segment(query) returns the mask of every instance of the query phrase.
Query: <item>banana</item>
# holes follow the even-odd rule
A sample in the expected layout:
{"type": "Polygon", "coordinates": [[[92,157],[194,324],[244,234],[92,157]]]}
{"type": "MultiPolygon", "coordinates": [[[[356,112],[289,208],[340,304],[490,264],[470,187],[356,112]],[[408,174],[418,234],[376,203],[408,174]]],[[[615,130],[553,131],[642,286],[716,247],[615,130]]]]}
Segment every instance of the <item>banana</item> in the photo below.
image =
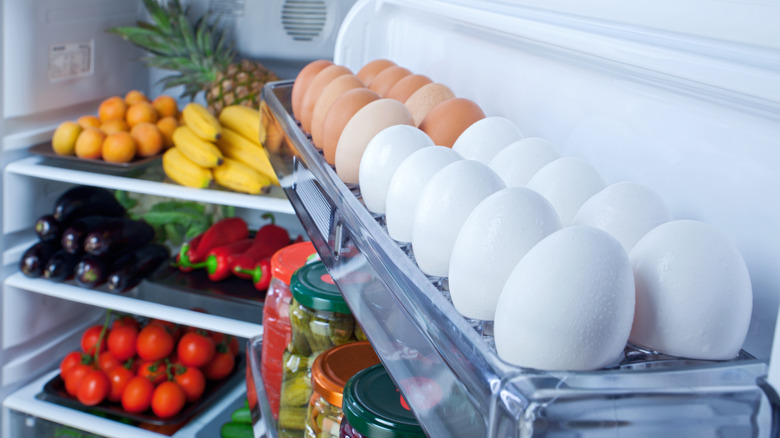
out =
{"type": "Polygon", "coordinates": [[[266,151],[263,147],[248,140],[237,132],[229,128],[225,127],[221,139],[217,141],[217,145],[222,152],[224,156],[237,160],[249,166],[267,176],[274,185],[280,185],[269,159],[266,151]]]}
{"type": "Polygon", "coordinates": [[[167,176],[177,183],[187,187],[202,188],[208,187],[213,178],[211,170],[200,166],[196,164],[189,159],[176,147],[171,147],[163,154],[162,165],[164,171],[167,176]]]}
{"type": "Polygon", "coordinates": [[[240,192],[251,194],[259,194],[263,188],[271,185],[271,181],[268,177],[249,166],[237,160],[229,158],[225,158],[224,162],[212,170],[214,176],[214,180],[220,185],[229,189],[240,192]]]}
{"type": "Polygon", "coordinates": [[[224,108],[220,113],[218,119],[224,128],[228,128],[234,130],[254,143],[261,145],[265,143],[266,135],[266,131],[261,122],[260,111],[241,105],[231,105],[224,108]]]}
{"type": "Polygon", "coordinates": [[[188,125],[181,125],[174,130],[172,137],[174,145],[186,156],[195,163],[203,167],[215,167],[221,164],[224,157],[221,151],[214,143],[204,140],[195,134],[188,125]]]}
{"type": "Polygon", "coordinates": [[[221,135],[222,126],[214,115],[209,112],[207,108],[200,104],[193,102],[186,105],[182,111],[182,118],[185,124],[191,128],[193,132],[201,138],[208,141],[216,141],[221,135]]]}

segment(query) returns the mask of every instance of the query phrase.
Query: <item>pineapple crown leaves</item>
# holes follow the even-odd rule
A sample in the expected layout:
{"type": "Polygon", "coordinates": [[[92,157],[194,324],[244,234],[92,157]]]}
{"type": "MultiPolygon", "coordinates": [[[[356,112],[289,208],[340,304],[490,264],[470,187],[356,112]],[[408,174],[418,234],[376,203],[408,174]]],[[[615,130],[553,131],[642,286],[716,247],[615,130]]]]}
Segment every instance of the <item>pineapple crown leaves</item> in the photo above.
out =
{"type": "Polygon", "coordinates": [[[148,51],[150,55],[142,57],[141,61],[148,66],[177,71],[177,73],[164,77],[160,81],[166,89],[180,85],[185,85],[185,96],[193,97],[215,80],[218,71],[228,65],[234,57],[234,46],[228,41],[226,33],[221,31],[217,26],[219,19],[213,19],[208,11],[193,24],[188,17],[189,8],[183,8],[179,0],[144,0],[144,4],[154,23],[138,22],[136,26],[117,27],[108,30],[133,44],[148,51]]]}

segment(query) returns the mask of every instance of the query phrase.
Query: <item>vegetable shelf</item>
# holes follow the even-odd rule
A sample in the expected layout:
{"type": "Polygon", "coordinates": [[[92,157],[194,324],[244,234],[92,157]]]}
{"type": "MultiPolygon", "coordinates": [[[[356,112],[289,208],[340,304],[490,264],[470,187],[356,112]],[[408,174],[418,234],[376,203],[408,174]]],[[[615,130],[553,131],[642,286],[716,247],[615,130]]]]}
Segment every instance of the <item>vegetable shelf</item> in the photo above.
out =
{"type": "Polygon", "coordinates": [[[708,437],[726,429],[737,436],[750,435],[756,424],[765,424],[771,410],[764,390],[774,394],[763,382],[768,365],[744,352],[733,360],[720,362],[690,361],[627,348],[624,361],[609,369],[590,372],[546,372],[524,369],[504,363],[397,244],[362,204],[357,187],[346,187],[290,115],[291,80],[267,84],[262,92],[272,119],[271,128],[285,142],[272,159],[282,185],[310,237],[371,342],[429,436],[484,437],[533,436],[561,433],[567,436],[588,436],[609,433],[642,434],[660,432],[671,424],[675,431],[688,430],[708,437]]]}

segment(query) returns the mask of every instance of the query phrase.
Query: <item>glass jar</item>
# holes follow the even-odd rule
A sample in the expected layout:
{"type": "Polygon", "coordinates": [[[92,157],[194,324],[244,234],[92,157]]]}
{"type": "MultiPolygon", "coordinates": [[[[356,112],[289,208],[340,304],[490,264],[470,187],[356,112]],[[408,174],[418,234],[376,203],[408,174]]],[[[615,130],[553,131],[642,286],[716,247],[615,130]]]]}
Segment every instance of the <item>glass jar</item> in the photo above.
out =
{"type": "Polygon", "coordinates": [[[340,425],[339,438],[422,438],[426,437],[416,418],[401,395],[395,384],[383,366],[379,364],[362,370],[349,379],[343,390],[343,417],[340,425]]]}
{"type": "Polygon", "coordinates": [[[354,317],[323,263],[316,262],[306,265],[297,270],[291,280],[292,301],[289,308],[289,316],[291,324],[291,339],[283,356],[283,372],[280,395],[278,428],[281,436],[290,432],[302,434],[305,428],[307,410],[312,392],[311,381],[311,370],[314,362],[320,353],[335,346],[356,342],[354,317]]]}
{"type": "Polygon", "coordinates": [[[282,378],[282,366],[283,354],[291,338],[291,327],[289,317],[289,306],[292,299],[290,288],[291,279],[295,271],[307,263],[318,259],[318,255],[314,246],[311,242],[299,242],[280,249],[271,257],[271,278],[264,303],[262,324],[264,329],[261,356],[261,373],[267,397],[274,419],[278,419],[280,390],[282,378]]]}
{"type": "Polygon", "coordinates": [[[306,423],[306,438],[338,438],[340,422],[342,417],[342,394],[344,385],[357,372],[379,363],[379,359],[369,342],[355,342],[328,349],[319,355],[312,366],[312,387],[313,391],[307,412],[306,423]]]}

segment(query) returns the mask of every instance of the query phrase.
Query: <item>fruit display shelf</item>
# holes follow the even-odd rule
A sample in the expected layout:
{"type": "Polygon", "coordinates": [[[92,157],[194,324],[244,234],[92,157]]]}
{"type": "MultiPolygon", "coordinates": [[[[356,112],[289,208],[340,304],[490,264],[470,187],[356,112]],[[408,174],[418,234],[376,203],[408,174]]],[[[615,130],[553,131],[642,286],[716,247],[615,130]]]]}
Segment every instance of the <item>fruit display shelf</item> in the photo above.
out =
{"type": "Polygon", "coordinates": [[[361,203],[359,187],[344,185],[291,115],[290,101],[292,81],[282,81],[265,85],[264,98],[274,121],[270,129],[279,129],[286,143],[272,159],[282,185],[310,237],[379,356],[430,436],[534,436],[541,431],[564,431],[583,435],[603,433],[619,428],[629,434],[659,431],[671,424],[679,430],[706,428],[708,433],[728,428],[746,433],[757,424],[766,424],[770,409],[763,382],[768,366],[744,352],[730,361],[690,361],[627,347],[624,361],[606,369],[589,372],[551,372],[519,368],[502,361],[418,267],[361,203]]]}

